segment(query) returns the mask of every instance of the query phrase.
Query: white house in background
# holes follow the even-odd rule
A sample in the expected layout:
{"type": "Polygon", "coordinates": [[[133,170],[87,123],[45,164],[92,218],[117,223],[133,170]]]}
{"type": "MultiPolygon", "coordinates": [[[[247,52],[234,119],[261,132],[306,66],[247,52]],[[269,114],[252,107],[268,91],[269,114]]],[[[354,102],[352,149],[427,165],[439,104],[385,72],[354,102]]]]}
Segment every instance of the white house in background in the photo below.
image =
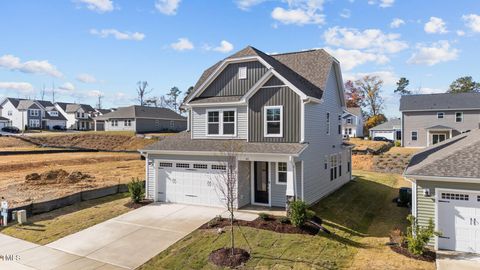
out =
{"type": "Polygon", "coordinates": [[[113,112],[117,109],[115,108],[105,109],[101,109],[95,108],[95,113],[93,114],[94,122],[94,127],[95,131],[104,131],[105,129],[105,120],[103,120],[100,118],[99,117],[111,112],[113,112]]]}
{"type": "Polygon", "coordinates": [[[342,116],[342,134],[344,138],[351,137],[362,137],[364,136],[363,129],[363,116],[362,111],[360,107],[347,107],[344,111],[344,112],[342,116]]]}
{"type": "Polygon", "coordinates": [[[378,137],[383,137],[393,141],[400,141],[402,137],[402,134],[401,119],[390,119],[390,120],[386,122],[376,126],[370,129],[369,132],[371,138],[378,137]]]}
{"type": "Polygon", "coordinates": [[[95,113],[95,109],[89,105],[83,104],[70,103],[56,102],[55,106],[67,120],[67,128],[75,130],[95,130],[93,119],[95,113]]]}
{"type": "Polygon", "coordinates": [[[4,127],[9,126],[10,122],[10,120],[6,118],[0,116],[0,129],[4,127]]]}
{"type": "Polygon", "coordinates": [[[63,128],[66,127],[67,120],[55,107],[50,101],[46,101],[14,98],[5,98],[0,105],[2,107],[0,116],[9,120],[9,125],[22,129],[28,128],[29,129],[52,129],[56,126],[63,128]]]}

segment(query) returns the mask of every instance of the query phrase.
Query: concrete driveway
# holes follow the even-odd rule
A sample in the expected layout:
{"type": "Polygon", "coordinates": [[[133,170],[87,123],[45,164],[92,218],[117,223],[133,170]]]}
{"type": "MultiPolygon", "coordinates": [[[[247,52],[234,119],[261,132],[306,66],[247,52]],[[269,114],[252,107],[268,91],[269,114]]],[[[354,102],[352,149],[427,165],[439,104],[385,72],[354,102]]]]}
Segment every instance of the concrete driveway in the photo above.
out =
{"type": "Polygon", "coordinates": [[[216,216],[223,213],[226,209],[176,204],[153,204],[138,209],[63,238],[49,244],[46,247],[61,251],[91,260],[129,269],[133,269],[141,265],[185,236],[216,216]]]}
{"type": "Polygon", "coordinates": [[[480,254],[466,253],[462,252],[446,251],[437,251],[437,258],[436,262],[437,266],[437,270],[471,270],[480,269],[480,254]]]}

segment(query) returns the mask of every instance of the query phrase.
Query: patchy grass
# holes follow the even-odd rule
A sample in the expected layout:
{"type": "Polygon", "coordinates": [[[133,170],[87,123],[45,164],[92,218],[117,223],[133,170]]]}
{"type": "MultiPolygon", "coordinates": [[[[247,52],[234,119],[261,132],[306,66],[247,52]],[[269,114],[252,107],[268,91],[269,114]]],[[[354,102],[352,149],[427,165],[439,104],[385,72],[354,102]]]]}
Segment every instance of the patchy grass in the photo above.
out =
{"type": "Polygon", "coordinates": [[[352,138],[347,142],[353,144],[356,146],[352,149],[355,151],[365,151],[368,149],[375,152],[380,151],[389,145],[389,143],[381,141],[363,140],[365,139],[356,138],[352,138]]]}
{"type": "Polygon", "coordinates": [[[352,169],[355,170],[372,171],[373,165],[373,155],[352,155],[352,169]]]}
{"type": "Polygon", "coordinates": [[[29,223],[25,225],[13,225],[1,230],[1,233],[42,245],[47,244],[66,236],[82,230],[132,210],[124,205],[130,201],[128,193],[122,193],[93,200],[81,202],[77,204],[54,210],[50,212],[34,216],[29,218],[29,223]]]}
{"type": "MultiPolygon", "coordinates": [[[[406,225],[405,219],[409,210],[405,208],[398,208],[391,202],[398,192],[397,188],[405,184],[399,175],[383,174],[370,172],[356,171],[357,180],[349,183],[339,190],[321,201],[311,208],[324,220],[324,226],[334,233],[330,235],[322,233],[316,236],[293,234],[282,234],[264,230],[245,227],[239,227],[235,228],[237,246],[250,251],[252,256],[245,266],[246,269],[402,269],[434,269],[434,264],[416,261],[395,253],[383,244],[387,242],[390,230],[397,227],[404,229],[406,225]]],[[[213,230],[197,230],[138,268],[143,270],[158,269],[220,269],[208,262],[208,255],[214,250],[229,245],[230,236],[226,233],[219,235],[213,230]]]]}
{"type": "Polygon", "coordinates": [[[421,148],[417,148],[399,147],[393,147],[386,153],[393,154],[399,154],[408,155],[412,155],[422,150],[421,148]]]}

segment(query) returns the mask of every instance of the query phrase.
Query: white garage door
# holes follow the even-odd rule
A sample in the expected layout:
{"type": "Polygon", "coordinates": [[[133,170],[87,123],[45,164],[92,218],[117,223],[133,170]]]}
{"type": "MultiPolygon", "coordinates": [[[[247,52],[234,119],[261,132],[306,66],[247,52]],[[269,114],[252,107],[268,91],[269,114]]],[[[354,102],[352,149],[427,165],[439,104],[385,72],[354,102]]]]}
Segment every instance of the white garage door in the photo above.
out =
{"type": "Polygon", "coordinates": [[[6,126],[7,123],[3,122],[0,122],[0,129],[6,126]]]}
{"type": "Polygon", "coordinates": [[[438,248],[441,249],[453,250],[467,252],[480,253],[480,192],[464,192],[440,191],[437,196],[438,206],[438,228],[442,235],[438,239],[438,248]]]}
{"type": "Polygon", "coordinates": [[[393,132],[379,131],[372,131],[373,135],[372,137],[384,137],[391,140],[394,140],[394,134],[393,132]]]}
{"type": "Polygon", "coordinates": [[[222,192],[223,175],[225,174],[226,166],[217,163],[191,162],[163,161],[159,163],[159,175],[158,192],[160,201],[180,203],[224,207],[225,198],[222,192]]]}

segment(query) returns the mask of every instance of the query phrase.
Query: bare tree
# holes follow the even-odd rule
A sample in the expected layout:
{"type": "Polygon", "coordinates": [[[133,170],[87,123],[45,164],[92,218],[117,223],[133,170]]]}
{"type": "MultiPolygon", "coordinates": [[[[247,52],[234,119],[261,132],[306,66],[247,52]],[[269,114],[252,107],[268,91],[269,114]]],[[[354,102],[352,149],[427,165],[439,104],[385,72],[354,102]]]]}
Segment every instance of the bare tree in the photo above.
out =
{"type": "Polygon", "coordinates": [[[98,96],[97,99],[98,97],[97,109],[102,109],[102,100],[104,96],[103,96],[100,92],[98,96]]]}
{"type": "Polygon", "coordinates": [[[138,82],[137,83],[137,89],[136,89],[138,101],[139,101],[141,106],[144,106],[145,104],[145,100],[147,95],[153,91],[153,89],[147,89],[148,87],[148,82],[146,81],[140,81],[138,82]]]}
{"type": "Polygon", "coordinates": [[[55,91],[56,93],[55,89],[55,85],[53,81],[52,83],[52,103],[55,103],[55,91]]]}
{"type": "Polygon", "coordinates": [[[45,84],[42,85],[41,96],[41,100],[43,101],[45,100],[46,90],[45,84]]]}
{"type": "Polygon", "coordinates": [[[212,176],[215,184],[215,188],[220,198],[224,203],[229,213],[230,224],[231,226],[230,230],[231,240],[231,255],[234,255],[235,242],[234,229],[234,212],[236,208],[236,202],[238,198],[238,192],[237,188],[238,178],[237,158],[236,154],[241,152],[241,148],[237,141],[229,141],[223,142],[223,147],[225,150],[223,154],[225,158],[225,164],[219,166],[226,166],[219,173],[212,176]]]}
{"type": "Polygon", "coordinates": [[[383,81],[377,76],[371,76],[367,75],[361,79],[356,81],[355,84],[360,90],[363,94],[365,98],[364,103],[366,107],[369,112],[370,117],[379,115],[382,112],[384,101],[381,95],[382,85],[383,87],[383,81]]]}

